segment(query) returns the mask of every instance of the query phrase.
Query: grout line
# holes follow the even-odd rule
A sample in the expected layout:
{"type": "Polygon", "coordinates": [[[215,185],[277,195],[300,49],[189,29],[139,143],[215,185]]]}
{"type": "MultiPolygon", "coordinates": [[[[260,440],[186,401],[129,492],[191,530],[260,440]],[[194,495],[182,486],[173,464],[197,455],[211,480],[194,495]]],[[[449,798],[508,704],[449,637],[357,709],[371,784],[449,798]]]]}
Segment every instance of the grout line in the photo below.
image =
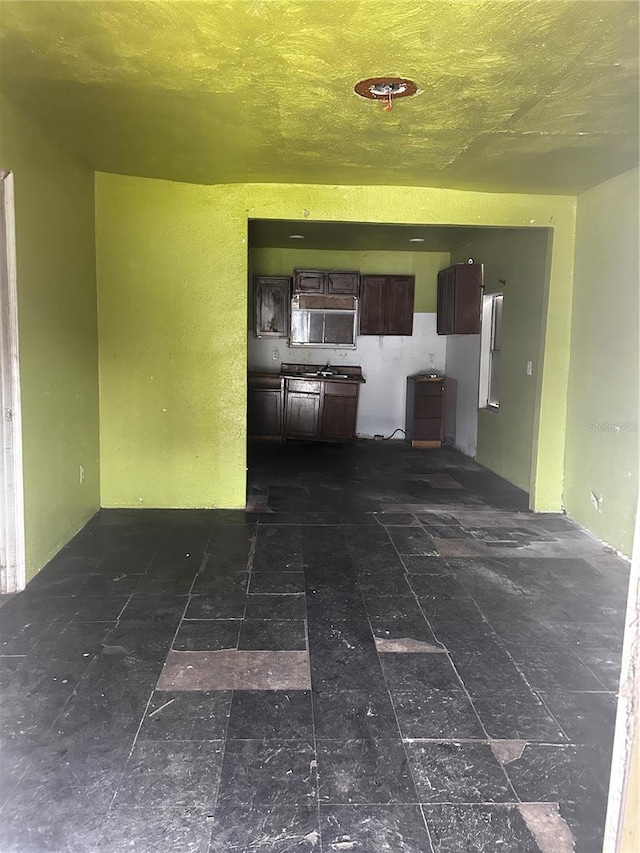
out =
{"type": "MultiPolygon", "coordinates": [[[[366,600],[362,594],[358,581],[356,579],[356,585],[364,606],[380,668],[396,723],[411,780],[417,797],[419,796],[415,777],[406,748],[406,743],[402,731],[388,681],[385,674],[380,655],[375,643],[375,636],[369,613],[366,604],[366,600]]],[[[423,810],[421,809],[423,821],[431,849],[431,853],[435,853],[432,842],[431,835],[423,810]]],[[[385,531],[404,568],[404,563],[392,538],[389,533],[388,528],[384,527],[385,531]]],[[[415,596],[412,588],[411,593],[415,596]]]]}
{"type": "MultiPolygon", "coordinates": [[[[468,691],[467,687],[462,678],[448,649],[442,644],[446,651],[447,658],[462,686],[462,689],[482,729],[489,740],[489,736],[482,720],[479,715],[468,691]]],[[[437,634],[433,629],[431,624],[426,614],[423,610],[419,600],[409,580],[408,582],[419,609],[433,634],[437,639],[437,634]]],[[[517,794],[509,778],[503,765],[499,762],[497,762],[500,766],[509,788],[513,792],[518,802],[517,794]]],[[[402,557],[394,543],[393,543],[400,559],[404,563],[402,557]]],[[[394,540],[389,536],[392,542],[394,540]]],[[[481,614],[484,619],[484,614],[481,614]]]]}

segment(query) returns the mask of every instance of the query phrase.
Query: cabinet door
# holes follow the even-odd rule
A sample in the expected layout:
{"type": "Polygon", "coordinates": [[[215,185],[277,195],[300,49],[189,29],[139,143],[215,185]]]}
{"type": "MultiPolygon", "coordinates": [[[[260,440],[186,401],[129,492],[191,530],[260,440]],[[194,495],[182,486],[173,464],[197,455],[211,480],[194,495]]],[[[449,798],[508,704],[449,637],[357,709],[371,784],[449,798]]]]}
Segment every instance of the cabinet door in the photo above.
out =
{"type": "Polygon", "coordinates": [[[407,386],[406,437],[415,446],[421,446],[439,446],[443,437],[444,403],[444,382],[440,380],[432,381],[408,376],[407,386]]]}
{"type": "Polygon", "coordinates": [[[282,431],[281,414],[281,404],[282,396],[280,390],[264,389],[250,389],[248,393],[247,431],[249,436],[280,436],[282,431]]]}
{"type": "Polygon", "coordinates": [[[415,282],[414,277],[387,276],[385,285],[386,291],[384,309],[384,334],[393,335],[411,336],[413,331],[414,295],[415,282]]]}
{"type": "Polygon", "coordinates": [[[357,296],[359,291],[359,272],[329,272],[327,275],[327,293],[332,294],[341,294],[357,296]]]}
{"type": "Polygon", "coordinates": [[[453,333],[454,325],[454,299],[455,277],[455,268],[451,267],[438,272],[437,311],[437,334],[442,335],[453,333]]]}
{"type": "Polygon", "coordinates": [[[286,395],[285,412],[285,433],[287,437],[312,438],[316,437],[318,432],[319,411],[320,405],[320,395],[288,391],[286,395]]]}
{"type": "Polygon", "coordinates": [[[481,323],[481,305],[482,299],[483,269],[482,264],[476,263],[472,264],[460,264],[455,266],[455,289],[454,334],[479,334],[481,323]]]}
{"type": "Polygon", "coordinates": [[[255,337],[269,337],[286,338],[288,334],[288,322],[291,279],[282,277],[255,277],[254,283],[255,326],[254,331],[255,337]]]}
{"type": "Polygon", "coordinates": [[[358,396],[358,384],[325,381],[322,410],[321,437],[332,440],[342,440],[346,441],[355,439],[358,396]]]}
{"type": "Polygon", "coordinates": [[[360,315],[359,332],[362,335],[377,335],[384,334],[384,308],[385,276],[364,275],[361,281],[360,315]]]}
{"type": "Polygon", "coordinates": [[[326,273],[320,271],[306,270],[298,270],[294,272],[294,292],[299,293],[322,293],[326,292],[326,282],[327,278],[326,273]]]}

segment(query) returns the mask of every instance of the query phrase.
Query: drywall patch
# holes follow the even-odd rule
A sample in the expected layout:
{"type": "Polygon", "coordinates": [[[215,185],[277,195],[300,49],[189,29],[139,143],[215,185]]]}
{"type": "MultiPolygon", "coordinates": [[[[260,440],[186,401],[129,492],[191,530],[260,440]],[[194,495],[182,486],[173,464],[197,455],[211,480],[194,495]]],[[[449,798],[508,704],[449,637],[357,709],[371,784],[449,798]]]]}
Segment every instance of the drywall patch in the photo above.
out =
{"type": "Polygon", "coordinates": [[[559,812],[558,805],[554,803],[521,803],[518,807],[522,816],[542,853],[572,853],[575,849],[575,839],[569,827],[559,812]]]}
{"type": "Polygon", "coordinates": [[[520,758],[527,743],[522,740],[493,740],[489,743],[496,758],[503,766],[511,762],[520,758]]]}

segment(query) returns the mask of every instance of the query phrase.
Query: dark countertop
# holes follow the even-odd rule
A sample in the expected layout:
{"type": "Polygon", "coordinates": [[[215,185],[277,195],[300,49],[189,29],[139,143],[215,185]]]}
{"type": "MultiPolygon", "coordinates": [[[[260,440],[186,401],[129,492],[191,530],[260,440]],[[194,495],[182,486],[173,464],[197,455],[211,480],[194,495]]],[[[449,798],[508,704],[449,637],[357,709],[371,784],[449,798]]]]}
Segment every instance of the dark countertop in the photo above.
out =
{"type": "Polygon", "coordinates": [[[317,380],[365,383],[366,381],[362,375],[362,367],[351,365],[330,366],[328,370],[336,372],[328,373],[323,373],[326,365],[287,363],[282,363],[281,368],[280,375],[286,378],[294,378],[317,379],[317,380]]]}
{"type": "Polygon", "coordinates": [[[324,365],[282,363],[280,371],[248,370],[248,378],[250,383],[258,385],[274,387],[281,380],[289,378],[323,381],[334,381],[364,384],[366,381],[362,375],[362,370],[360,366],[346,366],[333,368],[337,373],[323,375],[320,371],[324,370],[324,365]]]}

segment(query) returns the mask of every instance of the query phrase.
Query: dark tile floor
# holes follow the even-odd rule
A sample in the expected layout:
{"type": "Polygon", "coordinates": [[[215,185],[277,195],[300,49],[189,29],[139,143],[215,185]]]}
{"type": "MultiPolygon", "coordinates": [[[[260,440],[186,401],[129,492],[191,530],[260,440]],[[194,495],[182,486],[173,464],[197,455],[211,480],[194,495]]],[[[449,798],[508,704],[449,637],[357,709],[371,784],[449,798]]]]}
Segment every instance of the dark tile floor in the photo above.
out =
{"type": "Polygon", "coordinates": [[[252,448],[249,511],[101,511],[1,613],[2,850],[163,853],[331,853],[440,853],[549,850],[594,853],[601,850],[628,566],[562,516],[530,514],[524,493],[454,451],[415,451],[402,444],[360,443],[352,447],[304,446],[252,448]],[[543,827],[551,828],[552,848],[540,841],[543,827]]]}

